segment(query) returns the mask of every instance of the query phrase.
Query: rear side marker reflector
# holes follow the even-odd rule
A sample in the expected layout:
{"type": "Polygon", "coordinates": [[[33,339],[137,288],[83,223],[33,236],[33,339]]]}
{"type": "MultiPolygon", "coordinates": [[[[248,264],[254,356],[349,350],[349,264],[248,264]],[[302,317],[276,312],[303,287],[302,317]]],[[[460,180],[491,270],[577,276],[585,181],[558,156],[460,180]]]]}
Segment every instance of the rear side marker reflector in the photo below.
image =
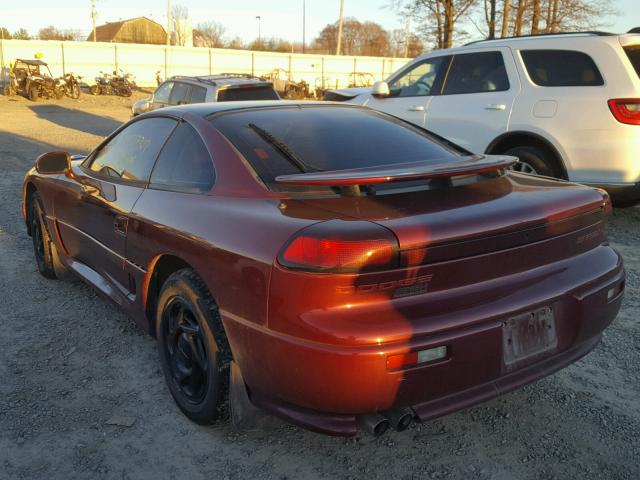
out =
{"type": "Polygon", "coordinates": [[[608,101],[609,108],[616,119],[623,124],[640,125],[640,98],[635,98],[631,99],[612,99],[608,101]]]}
{"type": "Polygon", "coordinates": [[[448,346],[441,346],[433,348],[406,353],[387,357],[387,370],[398,370],[410,368],[438,361],[447,358],[448,354],[448,346]]]}

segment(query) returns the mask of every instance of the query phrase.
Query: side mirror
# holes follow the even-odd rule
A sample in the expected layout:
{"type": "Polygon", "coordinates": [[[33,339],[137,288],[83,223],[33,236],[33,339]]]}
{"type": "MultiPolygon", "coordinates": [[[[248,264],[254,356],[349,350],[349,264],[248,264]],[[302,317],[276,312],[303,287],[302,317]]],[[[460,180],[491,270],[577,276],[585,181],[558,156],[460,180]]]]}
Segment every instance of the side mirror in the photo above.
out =
{"type": "Polygon", "coordinates": [[[64,174],[69,170],[70,166],[71,156],[68,152],[60,151],[53,151],[42,154],[38,157],[35,164],[37,172],[43,174],[64,174]]]}
{"type": "Polygon", "coordinates": [[[373,84],[372,89],[372,95],[378,97],[386,97],[390,95],[390,91],[389,86],[386,81],[378,81],[373,84]]]}

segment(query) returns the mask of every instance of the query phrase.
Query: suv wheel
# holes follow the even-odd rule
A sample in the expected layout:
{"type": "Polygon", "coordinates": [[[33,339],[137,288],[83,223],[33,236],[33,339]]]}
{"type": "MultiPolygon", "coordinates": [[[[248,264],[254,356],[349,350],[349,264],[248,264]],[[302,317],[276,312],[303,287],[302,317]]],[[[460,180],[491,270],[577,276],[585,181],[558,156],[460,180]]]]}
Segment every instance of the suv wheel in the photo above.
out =
{"type": "Polygon", "coordinates": [[[165,283],[159,295],[156,320],[156,331],[161,365],[170,391],[178,406],[186,416],[195,422],[204,425],[212,423],[221,416],[225,416],[228,409],[228,396],[231,353],[217,307],[206,286],[197,274],[191,269],[182,269],[172,274],[165,283]]]}
{"type": "Polygon", "coordinates": [[[541,175],[558,178],[562,177],[561,171],[554,157],[547,150],[534,146],[517,146],[505,151],[504,155],[514,156],[519,158],[520,162],[511,168],[516,171],[541,175]]]}

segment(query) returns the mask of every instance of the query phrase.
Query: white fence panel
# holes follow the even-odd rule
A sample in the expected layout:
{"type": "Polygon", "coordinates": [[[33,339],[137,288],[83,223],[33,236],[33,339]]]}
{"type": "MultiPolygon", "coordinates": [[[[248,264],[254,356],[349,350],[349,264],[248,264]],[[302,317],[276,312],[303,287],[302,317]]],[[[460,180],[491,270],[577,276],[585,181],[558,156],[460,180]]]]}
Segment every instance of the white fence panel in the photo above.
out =
{"type": "Polygon", "coordinates": [[[111,72],[119,68],[136,76],[137,83],[142,86],[155,86],[157,71],[164,78],[175,75],[204,75],[219,73],[248,73],[260,76],[279,68],[289,71],[291,79],[296,81],[305,80],[312,87],[339,88],[348,86],[352,72],[368,72],[377,80],[383,79],[406,63],[409,59],[366,57],[354,57],[308,54],[294,54],[240,50],[178,47],[173,46],[91,42],[71,42],[28,40],[2,40],[0,44],[0,64],[5,81],[8,68],[17,58],[33,59],[38,55],[48,63],[54,77],[70,71],[82,76],[85,82],[92,83],[100,71],[111,72]]]}

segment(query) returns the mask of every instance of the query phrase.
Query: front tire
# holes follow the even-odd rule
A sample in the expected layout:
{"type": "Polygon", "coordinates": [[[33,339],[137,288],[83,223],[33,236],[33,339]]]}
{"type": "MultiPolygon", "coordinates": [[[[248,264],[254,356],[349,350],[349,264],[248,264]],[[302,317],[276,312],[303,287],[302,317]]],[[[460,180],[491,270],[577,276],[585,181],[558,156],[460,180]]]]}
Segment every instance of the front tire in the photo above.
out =
{"type": "Polygon", "coordinates": [[[46,278],[51,279],[56,279],[55,256],[55,247],[52,242],[46,223],[46,218],[42,200],[38,192],[34,192],[31,197],[29,218],[34,254],[39,272],[46,278]]]}
{"type": "Polygon", "coordinates": [[[72,99],[78,99],[80,96],[80,87],[78,83],[74,82],[71,87],[71,95],[70,95],[72,99]]]}
{"type": "Polygon", "coordinates": [[[182,269],[171,275],[164,284],[159,296],[156,317],[156,330],[160,361],[170,392],[181,411],[194,422],[204,425],[211,424],[219,418],[228,416],[228,400],[230,364],[232,357],[216,304],[206,286],[197,274],[191,269],[182,269]]]}
{"type": "Polygon", "coordinates": [[[520,162],[512,167],[513,170],[528,173],[558,178],[563,178],[562,173],[554,157],[546,150],[536,146],[517,146],[506,151],[503,155],[508,155],[518,157],[520,162]]]}

